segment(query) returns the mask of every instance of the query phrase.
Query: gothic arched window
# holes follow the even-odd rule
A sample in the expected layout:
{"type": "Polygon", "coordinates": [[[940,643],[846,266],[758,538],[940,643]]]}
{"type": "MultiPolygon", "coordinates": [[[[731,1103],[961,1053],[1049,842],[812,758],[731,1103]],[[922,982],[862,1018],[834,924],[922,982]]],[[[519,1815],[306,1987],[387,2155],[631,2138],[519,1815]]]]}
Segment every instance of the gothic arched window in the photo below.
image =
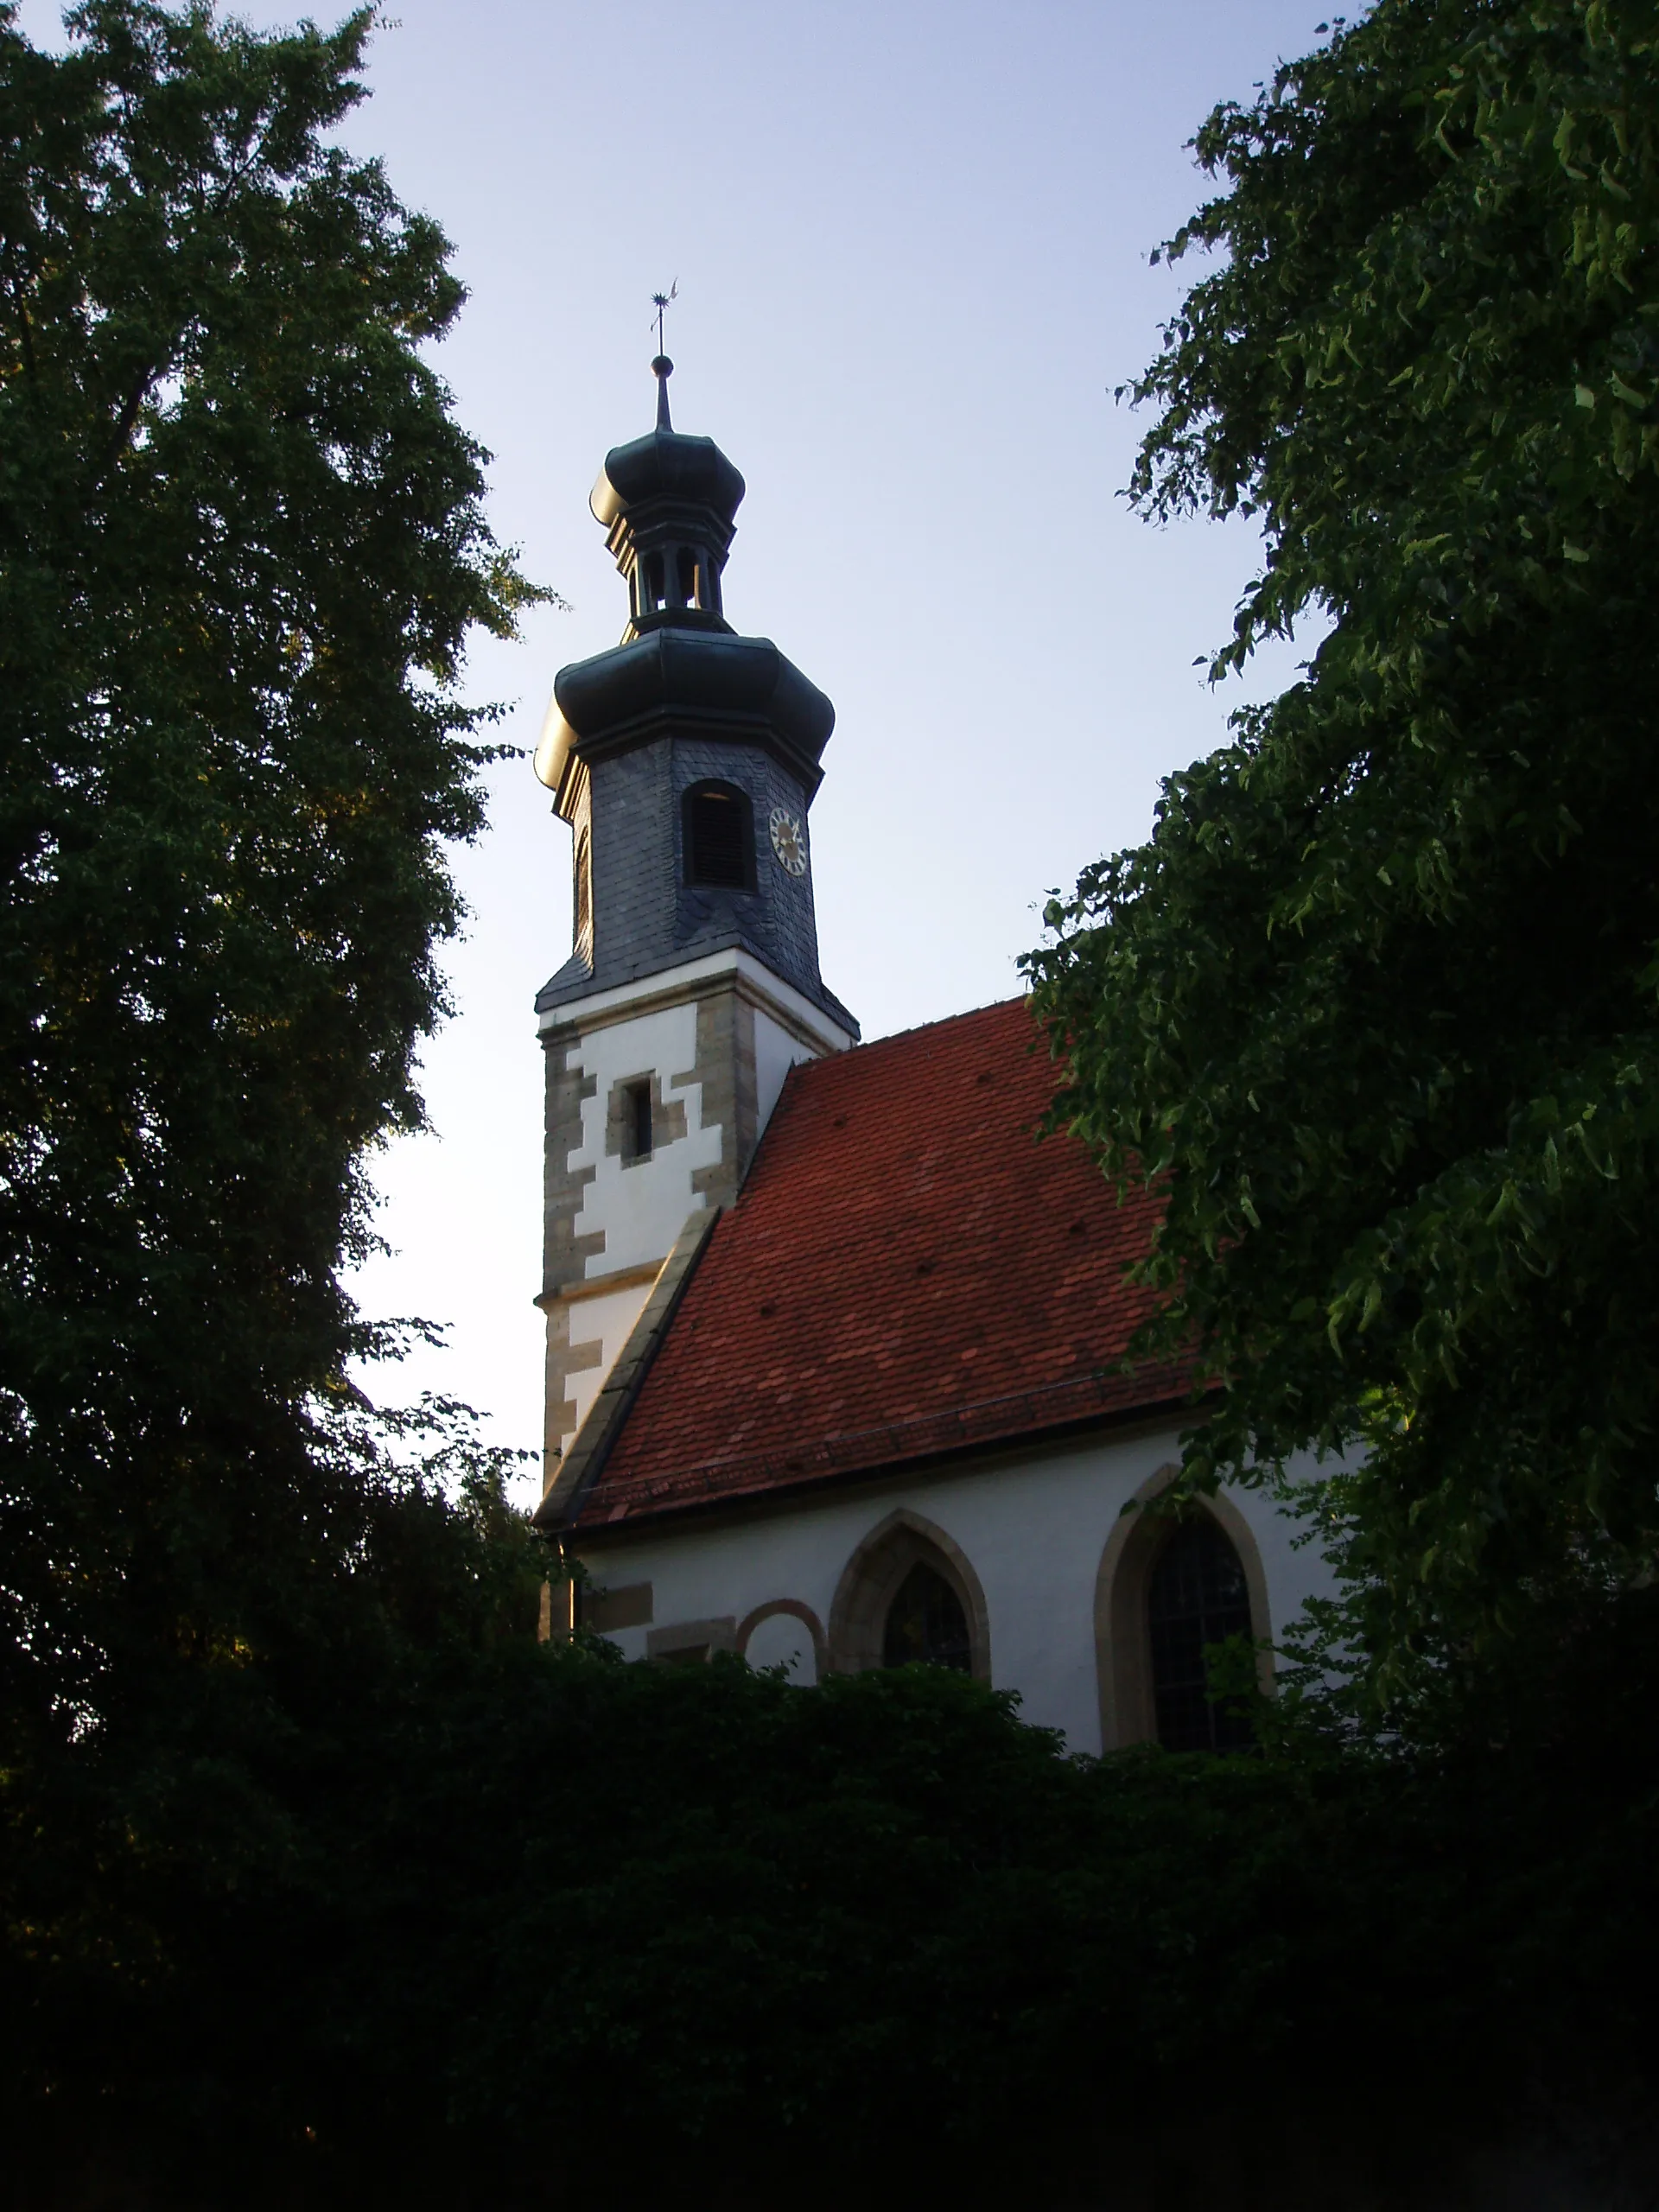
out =
{"type": "Polygon", "coordinates": [[[1158,1740],[1166,1749],[1224,1751],[1244,1748],[1253,1740],[1249,1719],[1215,1705],[1209,1697],[1205,1650],[1234,1635],[1251,1636],[1252,1624],[1246,1577],[1238,1553],[1214,1517],[1202,1511],[1177,1528],[1159,1554],[1147,1590],[1147,1622],[1150,1636],[1152,1680],[1158,1740]]]}
{"type": "Polygon", "coordinates": [[[856,1547],[839,1579],[827,1626],[825,1658],[828,1668],[842,1673],[922,1662],[956,1668],[988,1683],[992,1678],[989,1623],[983,1589],[971,1562],[947,1531],[906,1507],[889,1513],[856,1547]]]}
{"type": "Polygon", "coordinates": [[[888,1610],[883,1639],[883,1664],[888,1667],[922,1662],[972,1671],[971,1642],[966,1614],[957,1593],[942,1574],[924,1561],[913,1565],[894,1595],[888,1610]]]}
{"type": "Polygon", "coordinates": [[[683,801],[683,878],[688,886],[747,891],[753,887],[753,840],[752,808],[747,794],[728,783],[709,782],[690,787],[683,801]]]}

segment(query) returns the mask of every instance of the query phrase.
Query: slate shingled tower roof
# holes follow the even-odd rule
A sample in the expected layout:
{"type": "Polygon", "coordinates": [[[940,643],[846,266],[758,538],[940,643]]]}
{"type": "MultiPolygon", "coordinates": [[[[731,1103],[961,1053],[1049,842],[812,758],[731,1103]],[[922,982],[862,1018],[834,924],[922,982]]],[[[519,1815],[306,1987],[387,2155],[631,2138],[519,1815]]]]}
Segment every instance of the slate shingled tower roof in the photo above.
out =
{"type": "Polygon", "coordinates": [[[665,400],[671,363],[659,355],[658,426],[607,454],[589,503],[628,589],[628,618],[618,645],[560,670],[535,757],[535,772],[575,833],[578,896],[573,954],[537,994],[537,1013],[556,1015],[595,995],[735,948],[749,954],[849,1036],[858,1026],[821,977],[807,823],[835,721],[834,704],[770,639],[741,635],[725,616],[722,580],[745,480],[712,439],[673,429],[665,400]],[[741,797],[749,863],[741,881],[690,881],[682,806],[690,788],[715,784],[741,797]],[[782,825],[801,865],[791,873],[774,866],[772,838],[782,825]]]}
{"type": "Polygon", "coordinates": [[[1157,1215],[1150,1198],[1122,1205],[1076,1141],[1034,1135],[1055,1081],[1024,1001],[1016,999],[796,1067],[735,1205],[714,1226],[621,1421],[577,1483],[555,1485],[545,1521],[580,1530],[721,1508],[988,1446],[1168,1410],[1185,1401],[1188,1376],[1173,1365],[1122,1370],[1127,1340],[1150,1307],[1148,1293],[1124,1285],[1124,1268],[1147,1251],[1157,1215]]]}

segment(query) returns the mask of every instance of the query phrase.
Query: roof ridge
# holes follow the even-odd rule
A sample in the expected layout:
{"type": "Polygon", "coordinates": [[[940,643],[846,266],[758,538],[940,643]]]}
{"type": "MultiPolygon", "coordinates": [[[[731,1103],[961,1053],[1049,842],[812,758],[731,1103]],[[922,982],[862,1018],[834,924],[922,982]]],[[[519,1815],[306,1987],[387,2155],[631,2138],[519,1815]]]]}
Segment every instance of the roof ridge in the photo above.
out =
{"type": "Polygon", "coordinates": [[[791,1090],[798,1087],[798,1079],[825,1079],[823,1071],[868,1065],[872,1058],[879,1058],[885,1047],[900,1046],[924,1035],[1027,1004],[1030,994],[1021,994],[874,1038],[862,1039],[850,1047],[796,1062],[786,1072],[785,1087],[791,1090]]]}
{"type": "Polygon", "coordinates": [[[826,1060],[832,1058],[843,1060],[854,1054],[862,1057],[882,1046],[894,1044],[931,1030],[942,1028],[982,1015],[1029,1002],[1029,992],[1018,992],[1007,998],[961,1010],[955,1014],[865,1039],[844,1053],[825,1056],[826,1060]]]}

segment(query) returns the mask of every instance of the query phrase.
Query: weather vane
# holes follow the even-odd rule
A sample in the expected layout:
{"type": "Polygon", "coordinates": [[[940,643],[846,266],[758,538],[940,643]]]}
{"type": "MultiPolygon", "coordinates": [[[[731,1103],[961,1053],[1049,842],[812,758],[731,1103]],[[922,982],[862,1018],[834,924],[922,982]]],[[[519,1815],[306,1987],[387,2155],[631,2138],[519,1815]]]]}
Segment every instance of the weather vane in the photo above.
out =
{"type": "Polygon", "coordinates": [[[659,430],[669,430],[672,428],[668,399],[668,379],[673,366],[664,351],[664,321],[667,308],[677,296],[677,276],[667,293],[653,293],[658,352],[652,365],[658,380],[658,401],[657,426],[659,430]]]}
{"type": "Polygon", "coordinates": [[[664,324],[666,309],[677,296],[677,277],[675,277],[667,294],[658,292],[652,295],[656,312],[656,321],[659,356],[664,354],[664,324]]]}

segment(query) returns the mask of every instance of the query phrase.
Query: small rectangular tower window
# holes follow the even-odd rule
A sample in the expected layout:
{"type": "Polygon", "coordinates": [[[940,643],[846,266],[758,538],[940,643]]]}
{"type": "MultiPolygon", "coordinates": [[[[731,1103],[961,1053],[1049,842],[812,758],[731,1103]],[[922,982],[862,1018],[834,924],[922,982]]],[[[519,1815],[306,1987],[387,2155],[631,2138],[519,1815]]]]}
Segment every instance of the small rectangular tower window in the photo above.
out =
{"type": "Polygon", "coordinates": [[[653,1124],[652,1084],[646,1080],[629,1084],[627,1090],[629,1158],[633,1160],[650,1159],[653,1150],[653,1124]]]}

